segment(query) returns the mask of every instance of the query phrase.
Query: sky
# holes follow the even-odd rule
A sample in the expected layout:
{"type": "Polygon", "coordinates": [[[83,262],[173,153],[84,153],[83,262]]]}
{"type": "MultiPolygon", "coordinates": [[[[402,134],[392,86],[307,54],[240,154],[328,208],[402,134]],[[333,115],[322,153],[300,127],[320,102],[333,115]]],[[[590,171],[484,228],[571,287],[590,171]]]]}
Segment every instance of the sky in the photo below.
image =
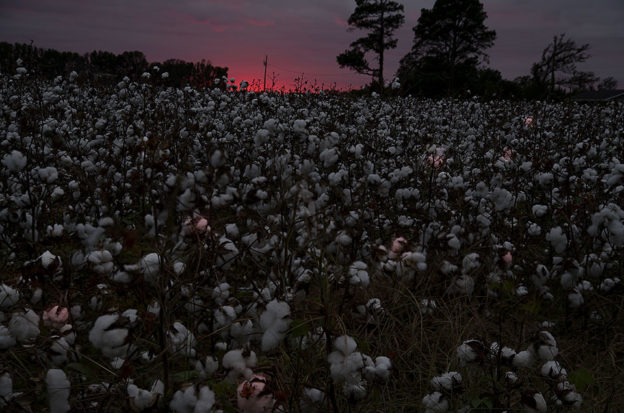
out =
{"type": "MultiPolygon", "coordinates": [[[[31,43],[38,47],[83,53],[95,50],[104,50],[116,53],[137,50],[142,51],[150,62],[174,58],[189,61],[209,60],[213,65],[228,67],[230,76],[236,78],[237,83],[243,80],[262,82],[265,56],[268,56],[267,85],[293,87],[295,77],[326,88],[333,86],[342,89],[358,87],[369,82],[370,78],[339,67],[335,57],[365,32],[347,30],[347,19],[355,8],[355,0],[0,0],[0,41],[31,43]]],[[[531,65],[540,59],[542,50],[551,42],[554,35],[564,33],[579,44],[589,43],[591,59],[579,66],[580,70],[591,70],[601,77],[613,76],[624,89],[624,0],[484,0],[484,7],[489,16],[484,23],[498,34],[494,45],[489,51],[489,67],[500,71],[506,79],[529,74],[531,65]]],[[[385,78],[394,77],[400,59],[412,48],[413,32],[422,8],[431,8],[435,0],[405,0],[405,24],[394,33],[398,40],[398,48],[387,52],[385,78]]]]}

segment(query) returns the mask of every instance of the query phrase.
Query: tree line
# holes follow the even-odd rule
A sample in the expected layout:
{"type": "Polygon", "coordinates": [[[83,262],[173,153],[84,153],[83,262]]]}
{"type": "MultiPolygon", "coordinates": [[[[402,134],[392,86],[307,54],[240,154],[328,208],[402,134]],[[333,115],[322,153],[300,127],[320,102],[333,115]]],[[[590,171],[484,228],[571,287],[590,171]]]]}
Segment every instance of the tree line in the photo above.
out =
{"type": "MultiPolygon", "coordinates": [[[[488,57],[486,50],[495,44],[496,32],[485,25],[487,15],[480,0],[436,0],[431,9],[421,9],[421,14],[413,30],[414,36],[412,49],[401,59],[397,75],[403,93],[432,97],[471,95],[525,98],[560,98],[577,91],[600,89],[615,89],[618,83],[611,77],[600,80],[593,72],[578,70],[577,64],[589,59],[588,44],[579,45],[564,34],[554,36],[553,41],[544,48],[540,62],[533,64],[530,74],[511,81],[503,79],[500,72],[487,67],[488,57]]],[[[355,0],[356,6],[348,20],[349,30],[358,29],[364,30],[367,34],[351,43],[349,48],[336,57],[340,68],[348,68],[362,74],[371,76],[371,89],[384,90],[384,51],[397,47],[397,40],[392,34],[405,22],[403,4],[390,0],[355,0]],[[373,54],[376,64],[371,63],[369,58],[373,54]]]]}
{"type": "Polygon", "coordinates": [[[4,42],[0,42],[0,72],[9,73],[15,73],[19,59],[29,72],[46,79],[53,79],[58,76],[67,75],[74,70],[81,79],[100,82],[117,81],[125,77],[135,80],[139,79],[145,73],[160,74],[155,80],[166,85],[180,87],[188,85],[195,87],[211,87],[216,85],[220,79],[227,76],[228,68],[215,66],[205,60],[198,62],[188,62],[177,59],[170,59],[163,62],[149,62],[141,51],[127,51],[120,54],[116,54],[106,51],[93,51],[82,55],[74,52],[62,52],[52,49],[45,49],[36,47],[31,44],[11,44],[4,42]],[[166,72],[167,76],[161,77],[166,72]]]}

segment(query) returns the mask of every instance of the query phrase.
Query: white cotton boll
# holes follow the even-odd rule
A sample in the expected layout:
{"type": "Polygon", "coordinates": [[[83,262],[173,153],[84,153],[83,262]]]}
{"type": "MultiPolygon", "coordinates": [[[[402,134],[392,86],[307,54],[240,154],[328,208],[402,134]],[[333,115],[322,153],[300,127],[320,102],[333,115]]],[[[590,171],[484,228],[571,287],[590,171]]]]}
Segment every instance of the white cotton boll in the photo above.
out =
{"type": "Polygon", "coordinates": [[[48,226],[46,230],[47,235],[51,237],[55,237],[57,238],[62,236],[63,234],[64,229],[63,225],[57,224],[52,225],[54,226],[48,226]]]}
{"type": "Polygon", "coordinates": [[[528,295],[529,291],[527,287],[525,286],[521,285],[517,287],[515,291],[516,296],[521,297],[528,295]]]}
{"type": "Polygon", "coordinates": [[[576,391],[576,387],[572,384],[567,381],[568,380],[564,380],[557,383],[555,391],[557,395],[565,405],[570,407],[577,408],[581,406],[583,400],[581,395],[576,391]]]}
{"type": "Polygon", "coordinates": [[[370,282],[369,275],[367,271],[367,266],[364,262],[360,261],[355,261],[350,267],[348,272],[349,278],[349,283],[352,285],[366,287],[368,286],[370,282]]]}
{"type": "Polygon", "coordinates": [[[133,384],[128,384],[127,391],[131,405],[135,411],[142,411],[154,405],[159,397],[164,394],[164,383],[158,379],[153,384],[150,390],[142,389],[133,384]]]}
{"type": "Polygon", "coordinates": [[[574,291],[568,294],[568,303],[571,309],[572,308],[577,308],[583,305],[584,304],[584,300],[583,295],[579,291],[575,289],[574,291]]]}
{"type": "Polygon", "coordinates": [[[60,337],[51,344],[49,350],[49,354],[51,362],[56,366],[60,366],[68,361],[68,352],[70,349],[70,343],[68,343],[64,337],[60,337]]]}
{"type": "Polygon", "coordinates": [[[130,332],[125,328],[113,328],[113,324],[120,318],[118,314],[107,315],[99,316],[96,320],[93,327],[89,333],[89,341],[107,357],[113,358],[116,357],[123,357],[128,353],[129,346],[126,342],[130,332]]]}
{"type": "Polygon", "coordinates": [[[48,394],[49,407],[50,413],[64,413],[70,410],[69,398],[71,385],[64,371],[59,369],[49,369],[46,375],[46,382],[48,394]]]}
{"type": "Polygon", "coordinates": [[[12,306],[16,304],[19,300],[19,295],[20,297],[19,291],[5,284],[0,284],[0,308],[4,309],[12,306]]]}
{"type": "Polygon", "coordinates": [[[52,265],[53,263],[57,262],[57,258],[58,258],[58,262],[60,262],[60,258],[59,258],[50,252],[50,251],[46,250],[39,258],[41,262],[41,265],[46,269],[52,265]]]}
{"type": "Polygon", "coordinates": [[[216,265],[222,269],[225,270],[229,269],[233,264],[234,258],[238,257],[239,251],[235,244],[229,239],[224,236],[221,236],[218,242],[220,254],[216,257],[216,265]]]}
{"type": "Polygon", "coordinates": [[[0,324],[0,350],[4,350],[16,345],[16,339],[15,337],[11,335],[10,330],[5,326],[0,324]]]}
{"type": "Polygon", "coordinates": [[[161,264],[161,257],[156,253],[149,253],[140,259],[139,264],[145,280],[150,283],[154,283],[157,281],[160,270],[161,264]]]}
{"type": "Polygon", "coordinates": [[[549,378],[558,379],[562,377],[567,377],[567,371],[556,361],[552,360],[548,361],[542,366],[540,371],[542,376],[549,377],[549,378]]]}
{"type": "Polygon", "coordinates": [[[619,278],[615,277],[617,278],[607,278],[602,281],[599,287],[600,290],[604,292],[608,292],[612,290],[619,281],[619,278]]]}
{"type": "Polygon", "coordinates": [[[558,226],[553,228],[548,232],[546,236],[546,240],[550,241],[553,248],[556,253],[559,254],[563,253],[566,249],[568,240],[566,235],[563,232],[562,228],[558,226]]]}
{"type": "Polygon", "coordinates": [[[479,257],[479,253],[470,253],[465,256],[462,261],[462,272],[464,273],[468,273],[473,270],[480,267],[480,262],[478,261],[479,257]]]}
{"type": "Polygon", "coordinates": [[[94,271],[100,274],[104,275],[108,275],[112,272],[114,268],[113,257],[111,253],[107,250],[97,250],[89,253],[86,258],[91,265],[94,271]]]}
{"type": "Polygon", "coordinates": [[[372,358],[366,355],[362,355],[364,362],[364,370],[363,370],[365,378],[371,383],[375,378],[379,378],[383,380],[387,380],[390,375],[391,362],[389,358],[384,356],[377,357],[374,362],[372,358]]]}
{"type": "Polygon", "coordinates": [[[527,413],[547,413],[547,405],[545,400],[542,394],[538,392],[525,392],[522,397],[522,403],[526,409],[527,413]]]}
{"type": "Polygon", "coordinates": [[[235,350],[230,350],[223,356],[221,364],[226,369],[231,370],[228,375],[228,379],[231,381],[236,381],[241,376],[248,378],[253,374],[252,368],[256,367],[257,361],[256,353],[252,351],[239,349],[235,350]]]}
{"type": "Polygon", "coordinates": [[[29,309],[24,312],[19,312],[13,313],[11,320],[9,322],[9,330],[12,336],[15,337],[18,342],[23,343],[33,342],[40,333],[39,324],[40,318],[33,310],[29,309]]]}
{"type": "Polygon", "coordinates": [[[481,356],[483,354],[485,354],[485,346],[480,341],[476,340],[467,340],[457,347],[456,352],[459,361],[461,366],[464,366],[469,363],[477,361],[481,356]]]}
{"type": "Polygon", "coordinates": [[[461,245],[461,241],[454,235],[456,234],[448,234],[447,236],[448,240],[447,245],[451,248],[456,251],[460,250],[461,245]]]}
{"type": "Polygon", "coordinates": [[[539,236],[541,233],[541,228],[538,224],[534,223],[528,223],[529,227],[527,231],[530,236],[539,236]]]}
{"type": "Polygon", "coordinates": [[[336,148],[329,148],[324,150],[320,153],[319,158],[323,163],[324,168],[328,168],[332,166],[338,161],[339,157],[336,148]]]}
{"type": "Polygon", "coordinates": [[[196,370],[200,373],[200,378],[205,379],[212,376],[219,368],[219,364],[218,360],[214,357],[210,356],[206,356],[206,357],[203,363],[200,359],[196,361],[194,366],[196,370]]]}
{"type": "Polygon", "coordinates": [[[510,385],[515,385],[519,382],[519,378],[515,372],[511,371],[507,371],[505,374],[505,381],[510,385]]]}
{"type": "Polygon", "coordinates": [[[26,165],[27,161],[27,157],[20,152],[16,150],[12,150],[10,154],[8,154],[3,157],[1,162],[8,171],[13,172],[17,172],[22,170],[26,165]]]}
{"type": "Polygon", "coordinates": [[[6,372],[0,376],[0,408],[5,407],[6,403],[10,401],[14,397],[13,390],[13,385],[10,373],[6,372]]]}
{"type": "Polygon", "coordinates": [[[526,350],[516,353],[512,360],[512,365],[519,368],[530,368],[533,364],[535,360],[534,354],[529,350],[526,350]]]}
{"type": "Polygon", "coordinates": [[[249,341],[251,337],[254,333],[254,327],[252,321],[248,320],[244,322],[237,322],[232,324],[230,328],[230,336],[235,340],[238,345],[246,345],[249,341]]]}
{"type": "Polygon", "coordinates": [[[196,344],[196,340],[194,334],[190,331],[181,323],[176,321],[173,325],[172,329],[167,332],[167,336],[173,352],[177,352],[182,351],[185,356],[195,357],[195,349],[193,348],[196,344]]]}
{"type": "Polygon", "coordinates": [[[458,388],[461,384],[462,380],[462,376],[457,372],[453,371],[442,374],[441,376],[435,377],[431,380],[431,384],[434,389],[440,391],[452,392],[453,390],[458,388]]]}
{"type": "Polygon", "coordinates": [[[263,335],[261,341],[261,347],[263,351],[268,351],[276,348],[284,337],[291,320],[287,318],[290,314],[290,306],[285,302],[280,302],[275,299],[268,303],[266,309],[260,317],[260,325],[263,331],[263,335]]]}
{"type": "Polygon", "coordinates": [[[423,397],[422,403],[425,408],[425,413],[446,413],[449,408],[449,402],[444,397],[442,393],[437,391],[423,397]]]}
{"type": "Polygon", "coordinates": [[[234,223],[230,223],[232,224],[226,224],[225,228],[227,236],[230,238],[236,239],[240,236],[239,230],[236,224],[234,223]]]}
{"type": "Polygon", "coordinates": [[[548,207],[549,206],[545,205],[536,204],[532,206],[532,213],[537,217],[541,217],[545,215],[548,209],[548,207]]]}
{"type": "Polygon", "coordinates": [[[454,294],[458,294],[471,295],[474,290],[474,280],[471,276],[463,274],[455,280],[453,284],[449,288],[449,293],[454,294]]]}
{"type": "Polygon", "coordinates": [[[336,238],[336,242],[342,246],[347,247],[352,244],[352,239],[349,235],[344,232],[340,232],[336,238]]]}
{"type": "Polygon", "coordinates": [[[195,413],[195,406],[197,403],[197,398],[195,392],[195,388],[192,386],[190,386],[184,390],[179,390],[174,394],[169,406],[174,412],[179,413],[195,413]]]}
{"type": "Polygon", "coordinates": [[[44,182],[48,183],[52,183],[58,179],[58,172],[56,168],[54,167],[47,167],[43,168],[39,168],[38,170],[38,174],[41,180],[44,182]]]}
{"type": "Polygon", "coordinates": [[[117,370],[121,369],[121,368],[125,362],[125,358],[115,357],[111,360],[110,364],[113,368],[117,370]]]}
{"type": "Polygon", "coordinates": [[[513,196],[510,192],[503,188],[495,188],[490,195],[490,199],[493,203],[496,211],[502,211],[510,208],[514,205],[514,200],[513,196]]]}

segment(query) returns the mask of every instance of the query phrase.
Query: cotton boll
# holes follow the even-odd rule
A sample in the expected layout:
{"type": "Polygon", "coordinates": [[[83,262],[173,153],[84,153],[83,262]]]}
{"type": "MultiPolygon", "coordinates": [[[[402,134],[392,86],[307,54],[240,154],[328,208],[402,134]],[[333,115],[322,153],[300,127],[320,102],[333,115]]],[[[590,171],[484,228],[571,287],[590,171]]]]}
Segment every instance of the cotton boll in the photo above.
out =
{"type": "Polygon", "coordinates": [[[92,265],[93,270],[99,274],[105,275],[109,275],[113,271],[114,267],[113,258],[112,254],[107,250],[97,250],[89,253],[86,258],[88,262],[92,265]]]}
{"type": "Polygon", "coordinates": [[[370,281],[369,276],[367,270],[367,266],[364,262],[360,261],[356,261],[349,267],[349,283],[352,285],[366,287],[369,285],[370,281]]]}
{"type": "Polygon", "coordinates": [[[392,365],[391,360],[387,357],[383,356],[377,357],[374,362],[369,356],[363,355],[364,362],[365,366],[363,371],[366,378],[370,383],[377,378],[383,380],[387,380],[390,375],[390,370],[392,365]]]}
{"type": "Polygon", "coordinates": [[[541,371],[542,376],[548,377],[554,379],[564,378],[567,377],[567,371],[556,361],[552,360],[546,362],[541,368],[540,373],[541,371]]]}
{"type": "Polygon", "coordinates": [[[161,258],[159,254],[155,253],[150,253],[141,258],[139,262],[140,267],[146,281],[150,283],[154,283],[157,281],[161,266],[161,258]]]}
{"type": "Polygon", "coordinates": [[[190,386],[183,390],[179,390],[174,394],[169,406],[175,413],[209,413],[215,401],[214,391],[213,393],[208,386],[202,386],[197,393],[195,386],[190,386]]]}
{"type": "Polygon", "coordinates": [[[27,161],[27,157],[17,150],[13,150],[10,154],[8,154],[3,157],[1,162],[8,171],[13,172],[18,172],[22,170],[26,165],[27,161]]]}
{"type": "Polygon", "coordinates": [[[127,391],[130,401],[131,407],[136,411],[142,411],[154,405],[159,397],[164,394],[164,385],[162,381],[158,380],[152,384],[152,386],[150,390],[141,389],[137,386],[133,384],[128,384],[127,391]]]}
{"type": "Polygon", "coordinates": [[[9,330],[12,336],[15,337],[18,342],[23,343],[29,343],[35,340],[40,333],[39,325],[40,317],[32,310],[29,309],[24,312],[19,312],[13,313],[11,320],[9,322],[9,330]]]}
{"type": "Polygon", "coordinates": [[[550,332],[544,330],[537,333],[537,334],[534,342],[538,357],[542,360],[548,361],[552,360],[557,356],[558,352],[557,343],[555,339],[550,332]]]}
{"type": "Polygon", "coordinates": [[[464,273],[468,273],[475,269],[479,268],[481,264],[478,260],[479,258],[479,254],[477,253],[470,253],[465,256],[462,261],[462,272],[464,273]]]}
{"type": "Polygon", "coordinates": [[[196,344],[196,340],[194,334],[190,331],[181,323],[176,321],[173,325],[171,330],[166,333],[173,352],[183,352],[186,356],[195,357],[195,349],[193,348],[196,344]]]}
{"type": "Polygon", "coordinates": [[[465,366],[466,364],[474,362],[484,358],[486,353],[486,349],[483,343],[477,340],[467,340],[462,343],[456,350],[457,356],[461,366],[465,366]]]}
{"type": "Polygon", "coordinates": [[[263,331],[261,346],[263,351],[268,351],[276,348],[284,337],[291,320],[287,318],[290,314],[290,306],[285,302],[280,302],[275,299],[268,303],[266,309],[260,317],[260,325],[263,331]]]}
{"type": "Polygon", "coordinates": [[[474,279],[470,276],[463,274],[454,281],[451,285],[448,290],[450,294],[458,294],[471,295],[474,290],[474,279]]]}
{"type": "MultiPolygon", "coordinates": [[[[330,364],[330,370],[332,378],[336,383],[350,383],[356,385],[361,382],[361,376],[360,371],[364,366],[364,360],[362,354],[355,351],[357,345],[354,339],[348,336],[340,336],[334,340],[334,350],[328,356],[328,360],[330,364]]],[[[354,387],[352,390],[356,390],[354,387]]]]}
{"type": "Polygon", "coordinates": [[[461,385],[462,380],[462,376],[457,372],[454,371],[445,373],[441,376],[435,377],[431,380],[431,384],[434,389],[438,391],[442,391],[451,392],[458,389],[461,385]]]}
{"type": "Polygon", "coordinates": [[[16,345],[16,339],[15,337],[11,335],[10,330],[5,326],[0,324],[0,350],[4,350],[16,345]]]}
{"type": "Polygon", "coordinates": [[[10,373],[6,372],[0,376],[0,408],[5,407],[8,402],[15,396],[13,392],[13,385],[10,373]]]}
{"type": "Polygon", "coordinates": [[[555,392],[557,397],[565,406],[569,406],[575,408],[579,408],[582,403],[582,396],[576,391],[576,387],[572,384],[565,380],[558,382],[555,388],[555,392]]]}
{"type": "Polygon", "coordinates": [[[228,375],[228,379],[231,381],[236,381],[241,376],[247,378],[252,375],[252,368],[256,367],[257,359],[255,352],[247,350],[236,349],[238,350],[229,350],[223,357],[221,365],[226,369],[231,370],[228,375]]]}
{"type": "Polygon", "coordinates": [[[520,368],[530,368],[533,364],[535,360],[535,357],[532,351],[528,350],[520,351],[520,352],[516,353],[512,360],[512,366],[520,368]]]}
{"type": "Polygon", "coordinates": [[[18,290],[14,289],[6,284],[0,284],[0,309],[5,309],[10,307],[16,304],[19,300],[20,295],[18,290]]]}
{"type": "Polygon", "coordinates": [[[425,413],[446,413],[449,408],[449,401],[445,399],[442,393],[437,391],[427,395],[422,399],[422,403],[425,408],[425,413]]]}
{"type": "Polygon", "coordinates": [[[70,410],[69,398],[71,385],[64,371],[59,369],[49,369],[46,375],[46,382],[48,394],[49,407],[50,413],[64,413],[70,410]]]}
{"type": "Polygon", "coordinates": [[[39,168],[38,170],[38,174],[41,180],[46,183],[53,183],[58,177],[58,172],[56,168],[52,167],[46,167],[44,168],[39,168]]]}
{"type": "Polygon", "coordinates": [[[563,232],[562,228],[558,226],[553,228],[548,232],[546,236],[546,240],[550,241],[551,244],[554,250],[557,254],[562,254],[566,249],[568,240],[566,235],[563,232]]]}
{"type": "Polygon", "coordinates": [[[584,304],[584,300],[583,295],[579,291],[575,289],[575,290],[568,294],[568,303],[571,309],[572,308],[577,308],[583,305],[584,304]]]}
{"type": "Polygon", "coordinates": [[[549,206],[545,205],[536,204],[532,206],[532,213],[537,217],[543,217],[546,213],[548,209],[548,207],[549,206]]]}
{"type": "Polygon", "coordinates": [[[61,259],[53,254],[49,251],[46,250],[39,258],[40,261],[43,268],[47,269],[51,267],[52,265],[56,265],[60,266],[61,264],[61,259]]]}
{"type": "Polygon", "coordinates": [[[120,315],[116,314],[99,316],[96,320],[93,327],[89,333],[89,340],[96,348],[100,349],[105,356],[110,358],[117,357],[124,357],[128,352],[130,346],[127,342],[129,331],[125,328],[115,328],[114,324],[118,321],[120,315]]]}
{"type": "Polygon", "coordinates": [[[206,356],[205,361],[197,360],[194,366],[196,370],[200,373],[200,378],[205,379],[211,376],[218,370],[219,364],[218,360],[214,357],[210,356],[206,356]]]}
{"type": "Polygon", "coordinates": [[[528,413],[547,413],[547,405],[545,400],[542,394],[538,392],[532,390],[528,390],[522,393],[521,399],[521,403],[525,408],[528,413]]]}
{"type": "Polygon", "coordinates": [[[235,244],[229,239],[224,236],[221,236],[218,242],[219,246],[219,254],[216,260],[216,265],[220,268],[224,270],[228,269],[232,266],[234,259],[239,255],[239,251],[235,244]]]}

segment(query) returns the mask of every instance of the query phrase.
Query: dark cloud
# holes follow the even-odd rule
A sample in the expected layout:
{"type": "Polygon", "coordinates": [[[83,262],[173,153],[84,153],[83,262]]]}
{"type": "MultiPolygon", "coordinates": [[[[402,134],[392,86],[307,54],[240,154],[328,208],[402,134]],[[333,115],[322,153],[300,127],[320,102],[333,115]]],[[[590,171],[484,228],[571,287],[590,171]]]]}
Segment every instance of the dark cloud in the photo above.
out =
{"type": "MultiPolygon", "coordinates": [[[[216,64],[229,67],[232,75],[239,77],[261,78],[265,53],[269,55],[269,70],[276,72],[282,81],[288,82],[300,73],[320,81],[336,81],[340,85],[361,85],[369,79],[338,68],[334,57],[358,37],[358,32],[347,32],[345,23],[356,4],[351,0],[178,0],[173,2],[168,0],[55,0],[0,0],[0,40],[12,42],[35,42],[37,46],[84,52],[99,49],[118,53],[127,50],[142,50],[150,61],[177,58],[189,60],[207,59],[216,64]]],[[[539,59],[542,50],[556,34],[565,33],[580,44],[589,42],[591,57],[581,68],[593,71],[600,76],[614,76],[624,87],[624,32],[621,28],[624,17],[624,2],[620,0],[602,0],[598,3],[579,0],[499,0],[484,2],[489,17],[485,24],[497,31],[496,44],[490,51],[490,66],[501,71],[507,79],[529,73],[531,64],[539,59]]],[[[406,23],[396,34],[399,39],[399,47],[388,53],[387,78],[393,74],[401,57],[410,50],[413,38],[412,27],[416,24],[421,8],[431,8],[435,0],[413,0],[405,3],[406,23]]]]}

